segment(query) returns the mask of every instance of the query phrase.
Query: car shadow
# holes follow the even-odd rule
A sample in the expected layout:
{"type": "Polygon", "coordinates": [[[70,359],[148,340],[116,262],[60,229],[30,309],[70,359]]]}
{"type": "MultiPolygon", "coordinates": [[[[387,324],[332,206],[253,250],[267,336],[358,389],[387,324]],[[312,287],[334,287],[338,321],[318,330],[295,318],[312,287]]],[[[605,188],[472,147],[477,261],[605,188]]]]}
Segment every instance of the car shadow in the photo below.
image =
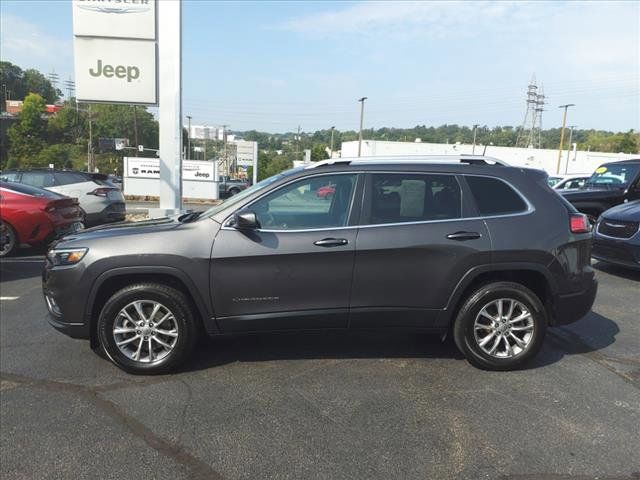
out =
{"type": "MultiPolygon", "coordinates": [[[[377,359],[412,358],[465,360],[449,335],[443,342],[440,336],[421,332],[368,330],[348,331],[326,331],[247,334],[227,337],[204,338],[189,361],[179,370],[183,372],[203,370],[235,362],[255,362],[281,360],[327,359],[377,359]]],[[[548,329],[543,348],[536,357],[520,369],[527,370],[544,367],[558,362],[568,355],[579,355],[604,349],[615,342],[615,337],[620,331],[616,322],[592,311],[583,319],[572,325],[548,329]]]]}
{"type": "Polygon", "coordinates": [[[44,251],[33,249],[21,249],[14,255],[0,259],[0,283],[36,277],[41,275],[44,263],[44,251]]]}
{"type": "Polygon", "coordinates": [[[398,332],[380,331],[349,331],[327,330],[329,331],[265,333],[203,339],[192,358],[181,371],[197,371],[235,362],[253,362],[283,360],[323,359],[407,358],[446,358],[460,360],[465,360],[449,338],[443,342],[438,335],[403,331],[398,332]]]}
{"type": "Polygon", "coordinates": [[[630,280],[640,281],[640,269],[634,269],[603,262],[598,261],[592,265],[596,270],[615,276],[630,280]]]}

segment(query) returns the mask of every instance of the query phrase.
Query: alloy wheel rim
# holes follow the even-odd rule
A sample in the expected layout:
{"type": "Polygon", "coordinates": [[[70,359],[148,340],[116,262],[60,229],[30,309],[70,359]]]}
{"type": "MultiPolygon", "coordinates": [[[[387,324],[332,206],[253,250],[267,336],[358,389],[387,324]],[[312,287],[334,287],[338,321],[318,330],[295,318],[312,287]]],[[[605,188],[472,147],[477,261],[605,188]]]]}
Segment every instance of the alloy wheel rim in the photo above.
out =
{"type": "Polygon", "coordinates": [[[9,226],[3,224],[0,230],[0,235],[8,239],[7,243],[4,244],[0,250],[0,256],[4,256],[10,252],[13,248],[15,244],[15,237],[9,226]]]}
{"type": "Polygon", "coordinates": [[[484,353],[496,358],[512,358],[521,354],[528,348],[532,341],[534,335],[535,327],[532,314],[524,304],[512,298],[500,298],[487,303],[476,316],[474,324],[474,337],[477,344],[484,353]]]}
{"type": "Polygon", "coordinates": [[[168,356],[176,345],[179,335],[178,324],[172,312],[165,305],[153,300],[136,300],[123,307],[118,314],[113,325],[113,337],[118,348],[125,356],[131,360],[142,363],[158,362],[168,356]]]}

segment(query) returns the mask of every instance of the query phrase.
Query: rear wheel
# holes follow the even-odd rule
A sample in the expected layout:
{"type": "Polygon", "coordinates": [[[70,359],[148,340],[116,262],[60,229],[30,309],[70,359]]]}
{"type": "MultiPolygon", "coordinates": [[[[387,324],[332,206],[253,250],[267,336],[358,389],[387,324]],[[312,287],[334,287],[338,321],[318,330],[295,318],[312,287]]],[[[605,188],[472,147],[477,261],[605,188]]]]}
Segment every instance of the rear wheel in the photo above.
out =
{"type": "Polygon", "coordinates": [[[14,252],[18,244],[17,240],[17,236],[15,230],[7,223],[3,221],[0,221],[0,258],[7,256],[14,252]]]}
{"type": "Polygon", "coordinates": [[[235,188],[231,188],[229,191],[229,196],[233,196],[239,193],[240,191],[239,189],[235,188]]]}
{"type": "Polygon", "coordinates": [[[454,326],[454,338],[457,345],[470,363],[479,368],[490,370],[511,370],[517,368],[537,354],[541,347],[545,336],[547,320],[544,308],[538,297],[529,289],[520,284],[509,282],[497,282],[482,286],[471,294],[464,303],[456,319],[454,326]]]}
{"type": "Polygon", "coordinates": [[[188,299],[182,292],[166,285],[151,283],[143,283],[129,286],[115,293],[107,302],[102,310],[98,323],[98,335],[100,343],[110,360],[125,371],[138,374],[152,374],[163,373],[173,370],[184,361],[193,349],[197,330],[193,312],[188,299]]]}

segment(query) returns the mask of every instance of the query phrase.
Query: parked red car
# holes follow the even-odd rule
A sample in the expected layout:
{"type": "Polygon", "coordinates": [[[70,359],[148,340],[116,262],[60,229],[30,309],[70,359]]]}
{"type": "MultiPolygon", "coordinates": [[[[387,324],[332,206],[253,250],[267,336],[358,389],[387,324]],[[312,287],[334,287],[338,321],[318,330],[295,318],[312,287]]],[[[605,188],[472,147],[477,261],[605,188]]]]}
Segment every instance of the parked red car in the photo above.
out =
{"type": "Polygon", "coordinates": [[[83,228],[83,220],[84,214],[76,198],[71,198],[46,190],[22,184],[0,181],[0,258],[8,255],[18,246],[22,243],[32,245],[45,244],[65,234],[83,228]]]}

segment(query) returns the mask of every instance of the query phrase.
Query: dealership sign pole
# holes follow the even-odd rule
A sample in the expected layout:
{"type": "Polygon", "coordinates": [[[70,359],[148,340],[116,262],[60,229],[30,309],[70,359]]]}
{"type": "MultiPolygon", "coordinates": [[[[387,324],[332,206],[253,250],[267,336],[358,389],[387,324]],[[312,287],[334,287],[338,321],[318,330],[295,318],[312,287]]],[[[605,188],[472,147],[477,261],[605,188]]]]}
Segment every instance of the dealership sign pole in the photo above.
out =
{"type": "Polygon", "coordinates": [[[134,2],[106,2],[102,0],[73,0],[74,50],[77,101],[89,103],[118,103],[138,105],[159,105],[160,143],[160,208],[150,213],[158,216],[180,211],[182,192],[181,169],[182,154],[181,149],[182,121],[181,116],[181,0],[138,0],[134,2]],[[161,67],[158,76],[158,63],[161,67]]]}

